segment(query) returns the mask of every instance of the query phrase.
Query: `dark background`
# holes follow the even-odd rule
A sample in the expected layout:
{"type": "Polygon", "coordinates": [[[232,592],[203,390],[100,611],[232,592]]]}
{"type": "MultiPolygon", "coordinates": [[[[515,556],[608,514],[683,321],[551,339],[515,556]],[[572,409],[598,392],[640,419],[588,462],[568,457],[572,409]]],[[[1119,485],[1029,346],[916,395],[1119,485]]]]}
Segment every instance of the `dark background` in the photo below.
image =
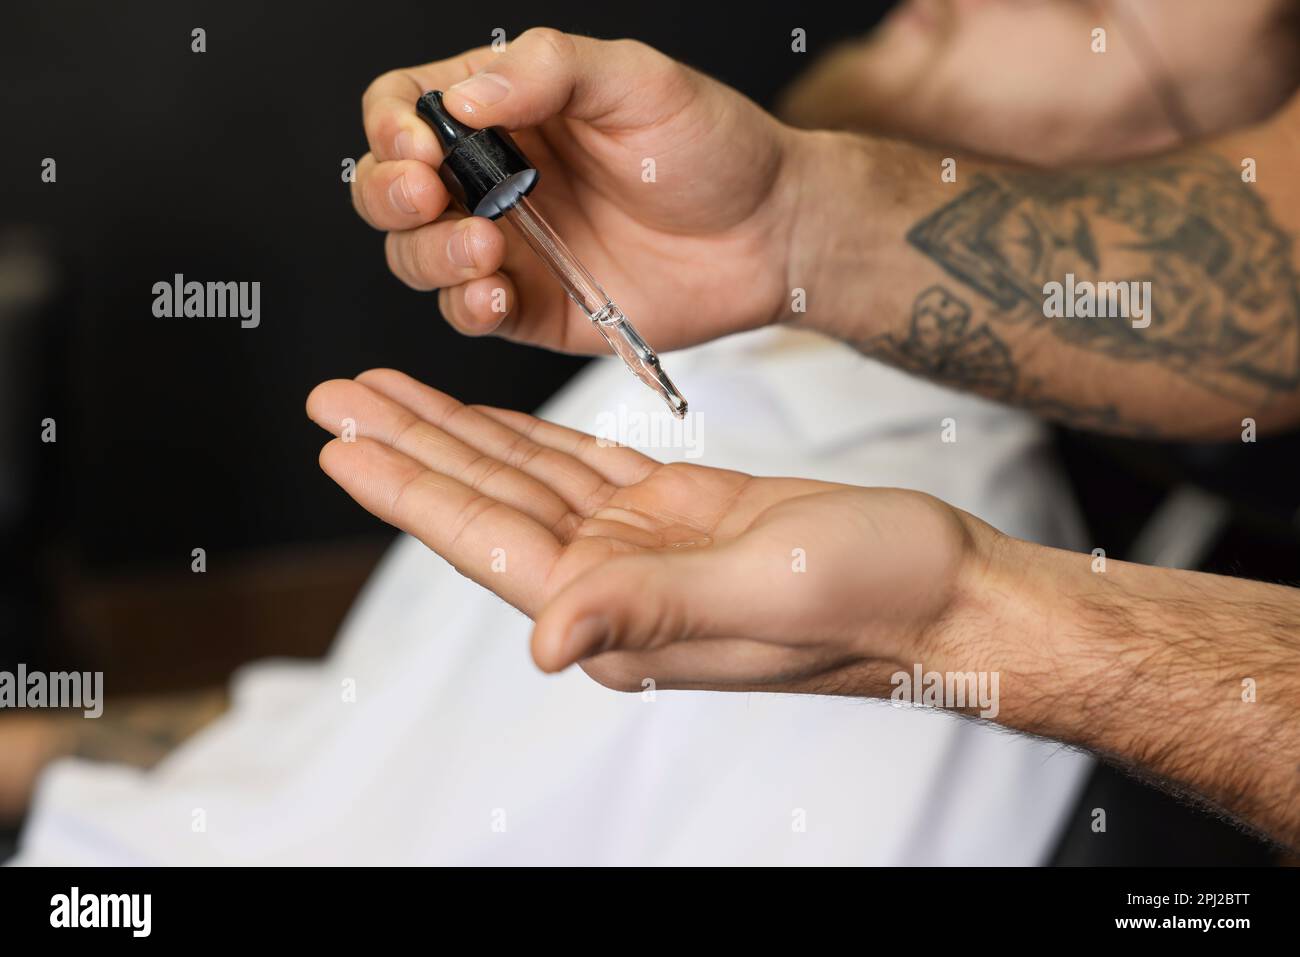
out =
{"type": "MultiPolygon", "coordinates": [[[[323,379],[390,364],[465,399],[530,409],[570,377],[580,362],[494,341],[464,341],[439,320],[433,295],[412,293],[386,272],[380,236],[357,220],[340,176],[342,159],[364,155],[359,98],[369,82],[387,69],[438,59],[490,41],[494,27],[514,35],[539,21],[536,4],[455,5],[420,3],[301,5],[174,2],[163,4],[11,4],[0,36],[5,149],[0,156],[4,222],[44,226],[76,304],[60,316],[61,348],[50,369],[63,380],[37,410],[59,409],[60,513],[90,567],[187,557],[196,543],[214,551],[356,534],[372,523],[315,468],[322,436],[301,412],[308,390],[323,379]],[[152,284],[179,272],[194,280],[261,280],[263,324],[244,331],[233,321],[154,318],[152,284]],[[57,159],[57,184],[40,182],[41,159],[57,159]],[[191,53],[190,30],[207,30],[207,53],[191,53]]],[[[766,102],[809,61],[789,51],[791,11],[775,16],[747,4],[742,18],[729,6],[657,1],[652,4],[547,4],[546,24],[603,37],[634,35],[766,102]]],[[[800,8],[796,18],[817,45],[864,30],[877,19],[869,3],[855,16],[800,8]]]]}
{"type": "MultiPolygon", "coordinates": [[[[488,340],[462,340],[438,318],[434,295],[411,292],[386,272],[381,239],[352,213],[341,162],[366,152],[360,113],[361,92],[377,74],[488,43],[496,26],[511,36],[539,23],[594,36],[639,38],[771,105],[777,92],[837,40],[866,32],[889,4],[590,3],[442,5],[388,1],[382,4],[10,3],[0,15],[0,138],[0,259],[11,276],[0,306],[0,666],[102,668],[117,691],[152,692],[218,685],[239,662],[271,654],[320,654],[391,532],[355,505],[315,465],[324,435],[304,417],[303,401],[317,381],[392,365],[466,400],[532,410],[570,377],[582,361],[488,340]],[[188,279],[261,282],[261,326],[244,331],[236,319],[155,319],[152,285],[177,273],[188,279]],[[790,30],[807,29],[809,54],[790,52],[790,30]],[[192,548],[207,551],[208,574],[190,574],[192,548]],[[57,420],[57,444],[38,442],[45,417],[57,420]],[[207,53],[190,52],[194,27],[207,30],[207,53]],[[45,156],[57,161],[57,183],[40,181],[45,156]]],[[[1243,490],[1237,449],[1152,446],[1060,434],[1096,539],[1118,558],[1168,489],[1193,479],[1233,499],[1234,524],[1207,563],[1218,570],[1289,581],[1299,579],[1291,481],[1295,456],[1291,442],[1264,442],[1257,453],[1275,463],[1243,490]]],[[[1132,816],[1111,814],[1126,856],[1147,861],[1266,860],[1262,847],[1110,771],[1092,786],[1120,790],[1084,799],[1133,808],[1132,816]]],[[[1085,860],[1098,843],[1071,831],[1073,861],[1085,860]]]]}
{"type": "MultiPolygon", "coordinates": [[[[341,162],[365,154],[359,99],[369,82],[387,69],[439,59],[490,42],[497,26],[513,37],[542,17],[535,4],[439,5],[398,1],[380,6],[246,3],[9,3],[0,20],[4,151],[0,151],[0,247],[15,257],[37,255],[55,271],[51,292],[31,305],[9,306],[0,367],[0,460],[22,494],[0,508],[7,638],[0,660],[94,655],[110,647],[115,665],[131,650],[145,658],[113,683],[119,689],[205,684],[238,661],[270,652],[318,651],[376,552],[353,543],[392,534],[342,494],[315,465],[325,435],[305,418],[304,399],[316,382],[392,365],[468,401],[532,410],[572,375],[584,360],[456,335],[437,314],[435,295],[409,291],[386,270],[381,237],[354,216],[341,162]],[[261,281],[261,326],[245,330],[234,320],[154,318],[152,285],[177,273],[193,280],[261,281]],[[287,596],[264,593],[307,564],[326,580],[287,596]],[[195,547],[207,549],[206,598],[187,576],[195,547]],[[163,619],[185,618],[187,653],[178,655],[163,619]],[[47,415],[57,420],[58,444],[34,442],[47,415]],[[195,26],[207,30],[207,52],[190,51],[195,26]],[[57,182],[39,178],[45,156],[57,160],[57,182]],[[302,611],[268,626],[266,608],[302,611]],[[246,592],[261,582],[263,605],[247,605],[246,592]]],[[[602,37],[637,36],[767,102],[810,60],[790,52],[791,9],[778,3],[734,8],[683,2],[552,4],[545,24],[602,37]]],[[[887,5],[865,4],[856,12],[800,7],[797,18],[815,49],[870,28],[887,5]]]]}

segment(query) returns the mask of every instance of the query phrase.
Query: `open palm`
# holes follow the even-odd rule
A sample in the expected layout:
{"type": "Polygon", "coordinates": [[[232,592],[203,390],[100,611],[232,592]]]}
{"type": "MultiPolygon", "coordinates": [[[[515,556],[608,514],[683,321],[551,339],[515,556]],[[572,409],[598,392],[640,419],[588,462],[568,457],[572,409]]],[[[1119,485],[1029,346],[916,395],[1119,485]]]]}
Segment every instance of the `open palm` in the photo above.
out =
{"type": "Polygon", "coordinates": [[[468,576],[536,620],[532,654],[543,669],[558,670],[580,660],[593,676],[614,688],[637,689],[647,677],[661,687],[838,691],[868,675],[874,681],[922,653],[927,635],[950,602],[963,567],[970,518],[921,493],[784,478],[764,478],[688,464],[661,464],[637,452],[514,411],[467,406],[396,371],[378,370],[318,385],[307,402],[311,418],[336,436],[321,452],[322,468],[366,509],[420,539],[468,576]]]}

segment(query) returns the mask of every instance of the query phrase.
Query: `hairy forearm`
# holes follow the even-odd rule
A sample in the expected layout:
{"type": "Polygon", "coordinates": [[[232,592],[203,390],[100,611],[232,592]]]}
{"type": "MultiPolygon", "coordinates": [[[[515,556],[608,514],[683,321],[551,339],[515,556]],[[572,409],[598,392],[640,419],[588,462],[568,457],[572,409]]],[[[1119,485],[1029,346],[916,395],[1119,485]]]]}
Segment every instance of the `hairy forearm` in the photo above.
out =
{"type": "Polygon", "coordinates": [[[943,634],[949,660],[966,661],[965,667],[999,672],[1001,697],[997,721],[1019,730],[1075,744],[1206,802],[1291,847],[1300,847],[1300,590],[1205,574],[1153,568],[1051,549],[1008,538],[985,527],[976,536],[972,570],[943,634]]]}
{"type": "Polygon", "coordinates": [[[1127,434],[1231,438],[1240,434],[1248,417],[1259,431],[1285,428],[1300,419],[1300,271],[1291,236],[1300,232],[1300,192],[1287,174],[1294,136],[1287,118],[1219,142],[1146,160],[1087,170],[1047,172],[956,158],[956,182],[943,182],[942,152],[848,134],[800,133],[798,221],[791,235],[790,286],[805,290],[804,311],[792,311],[790,319],[843,339],[887,363],[1080,427],[1127,434]],[[1243,183],[1241,159],[1254,158],[1262,182],[1243,183]]]}

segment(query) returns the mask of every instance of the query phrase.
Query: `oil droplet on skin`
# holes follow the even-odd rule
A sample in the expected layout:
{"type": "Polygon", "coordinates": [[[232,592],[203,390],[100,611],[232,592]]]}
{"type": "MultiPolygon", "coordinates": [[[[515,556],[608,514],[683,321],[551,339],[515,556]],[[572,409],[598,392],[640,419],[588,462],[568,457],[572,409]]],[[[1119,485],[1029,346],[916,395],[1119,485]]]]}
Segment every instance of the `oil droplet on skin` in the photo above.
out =
{"type": "Polygon", "coordinates": [[[711,536],[697,528],[682,524],[674,524],[658,527],[661,521],[650,514],[635,510],[607,506],[600,509],[592,518],[602,524],[617,523],[640,534],[628,536],[603,528],[598,529],[592,525],[585,525],[579,535],[593,535],[610,536],[633,543],[638,547],[671,548],[705,547],[714,544],[711,536]]]}
{"type": "Polygon", "coordinates": [[[680,548],[703,547],[708,546],[712,544],[712,539],[708,536],[702,536],[700,538],[688,541],[672,542],[669,547],[674,548],[680,548]]]}
{"type": "Polygon", "coordinates": [[[706,547],[713,543],[712,537],[696,529],[686,526],[671,526],[660,531],[663,547],[672,549],[685,548],[706,547]]]}

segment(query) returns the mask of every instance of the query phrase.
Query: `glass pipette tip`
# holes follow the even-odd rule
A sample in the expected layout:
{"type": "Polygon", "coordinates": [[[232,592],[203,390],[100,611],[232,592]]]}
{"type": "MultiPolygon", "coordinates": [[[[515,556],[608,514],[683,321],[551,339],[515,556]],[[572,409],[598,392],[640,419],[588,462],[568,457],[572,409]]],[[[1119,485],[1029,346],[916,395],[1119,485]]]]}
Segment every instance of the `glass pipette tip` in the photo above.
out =
{"type": "Polygon", "coordinates": [[[685,418],[688,406],[686,400],[664,371],[657,355],[618,306],[614,303],[526,197],[520,197],[504,214],[560,283],[570,297],[588,317],[612,350],[636,377],[660,396],[676,418],[685,418]]]}

